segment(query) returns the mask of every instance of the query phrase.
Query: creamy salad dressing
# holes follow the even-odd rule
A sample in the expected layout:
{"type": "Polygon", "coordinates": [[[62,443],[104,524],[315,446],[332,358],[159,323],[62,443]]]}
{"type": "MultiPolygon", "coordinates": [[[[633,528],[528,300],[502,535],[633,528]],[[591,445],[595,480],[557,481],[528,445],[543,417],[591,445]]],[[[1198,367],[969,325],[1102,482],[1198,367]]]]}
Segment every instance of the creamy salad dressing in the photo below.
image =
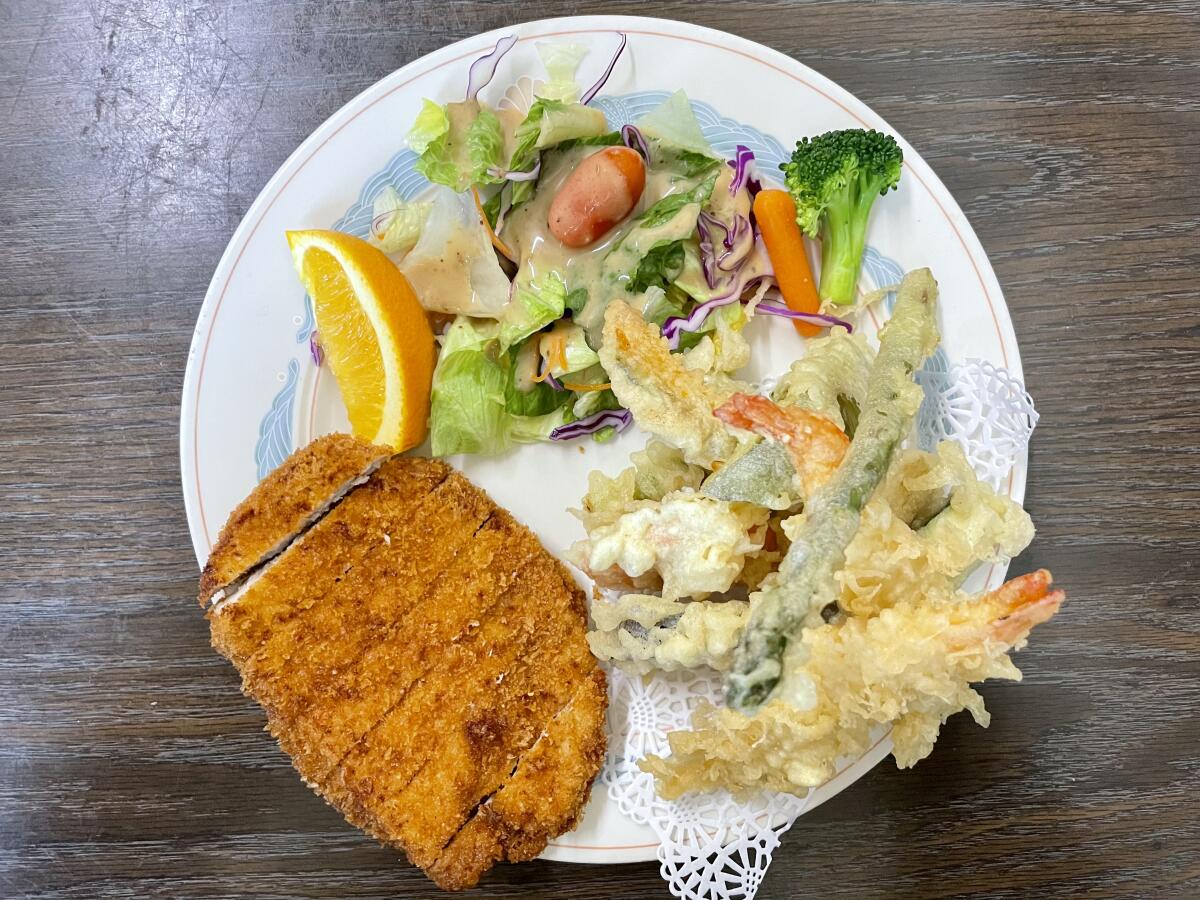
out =
{"type": "MultiPolygon", "coordinates": [[[[556,272],[564,278],[568,292],[581,287],[588,291],[588,302],[576,319],[587,331],[592,346],[599,346],[604,311],[612,297],[625,295],[624,287],[642,259],[656,243],[684,239],[692,234],[701,204],[687,204],[669,219],[654,227],[638,227],[639,216],[665,196],[694,187],[697,181],[666,168],[647,167],[644,190],[633,210],[625,219],[592,245],[579,249],[568,248],[550,233],[548,223],[549,208],[560,188],[584,159],[602,148],[591,145],[544,153],[542,172],[535,195],[511,213],[503,226],[502,236],[518,256],[522,273],[517,278],[533,281],[548,272],[556,272]]],[[[723,180],[728,195],[729,175],[723,180]]]]}
{"type": "Polygon", "coordinates": [[[717,177],[713,191],[708,203],[708,211],[715,217],[725,223],[732,223],[738,215],[748,218],[752,205],[752,199],[749,192],[744,186],[731,196],[730,189],[735,173],[731,166],[722,165],[717,177]]]}
{"type": "Polygon", "coordinates": [[[450,158],[461,171],[469,170],[471,166],[469,155],[469,148],[465,139],[470,125],[479,114],[481,108],[479,102],[475,100],[447,103],[445,109],[450,128],[447,137],[447,148],[450,158]]]}
{"type": "Polygon", "coordinates": [[[548,152],[543,155],[543,168],[536,192],[529,200],[510,213],[502,230],[502,237],[517,255],[522,272],[531,281],[550,271],[556,271],[565,277],[568,290],[589,285],[598,279],[603,258],[628,227],[628,220],[615,228],[594,244],[580,249],[569,249],[550,233],[548,223],[549,207],[561,186],[584,158],[601,148],[591,147],[578,147],[566,151],[548,152]]]}
{"type": "Polygon", "coordinates": [[[525,117],[525,113],[514,107],[498,107],[492,110],[500,120],[503,137],[503,159],[510,160],[516,148],[515,132],[525,117]]]}
{"type": "Polygon", "coordinates": [[[626,281],[644,256],[660,242],[686,239],[695,229],[695,222],[700,212],[701,203],[691,203],[683,206],[674,216],[657,226],[632,229],[627,240],[622,241],[607,260],[606,270],[610,273],[615,273],[617,281],[626,281]],[[687,227],[682,229],[680,223],[686,223],[687,227]]]}
{"type": "Polygon", "coordinates": [[[401,261],[400,266],[426,310],[451,314],[462,314],[493,318],[499,316],[508,302],[509,282],[498,261],[487,234],[480,224],[473,200],[469,194],[460,195],[445,187],[439,186],[432,192],[432,206],[416,245],[401,261]]]}
{"type": "MultiPolygon", "coordinates": [[[[678,189],[677,179],[668,172],[648,170],[642,195],[630,215],[596,242],[581,249],[568,248],[550,233],[548,223],[550,205],[563,184],[585,158],[603,149],[595,146],[582,146],[563,151],[551,151],[543,154],[543,170],[534,196],[509,215],[502,230],[502,237],[517,255],[522,270],[531,281],[552,270],[564,276],[568,291],[582,287],[592,290],[602,282],[605,259],[630,231],[636,218],[654,203],[678,189]]],[[[641,256],[637,255],[629,268],[635,267],[641,256]]],[[[611,263],[608,268],[623,271],[611,263]]]]}
{"type": "MultiPolygon", "coordinates": [[[[634,228],[636,218],[665,196],[691,186],[691,181],[669,171],[647,169],[645,189],[630,215],[593,244],[581,249],[568,248],[550,233],[548,222],[549,207],[560,188],[583,160],[603,147],[582,146],[563,151],[547,151],[543,157],[543,170],[534,195],[506,218],[501,236],[517,255],[523,281],[532,282],[551,271],[564,277],[568,291],[585,288],[601,320],[604,308],[655,242],[678,238],[678,216],[654,228],[634,228]]],[[[498,316],[496,283],[498,272],[483,229],[455,221],[457,217],[440,208],[431,215],[417,245],[400,263],[427,309],[440,312],[498,316]]],[[[480,108],[476,101],[446,104],[452,135],[463,134],[480,108]]],[[[508,144],[521,117],[514,109],[498,109],[508,144]]],[[[452,142],[450,149],[456,160],[468,153],[465,141],[452,142]]],[[[694,220],[699,205],[688,204],[680,213],[694,220]]]]}

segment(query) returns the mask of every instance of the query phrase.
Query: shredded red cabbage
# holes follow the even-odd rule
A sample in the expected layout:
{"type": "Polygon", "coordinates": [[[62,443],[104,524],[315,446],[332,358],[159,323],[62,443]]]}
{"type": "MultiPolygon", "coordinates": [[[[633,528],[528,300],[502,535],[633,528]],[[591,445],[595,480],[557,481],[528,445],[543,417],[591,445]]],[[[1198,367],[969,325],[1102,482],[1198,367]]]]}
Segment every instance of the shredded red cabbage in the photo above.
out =
{"type": "Polygon", "coordinates": [[[587,435],[593,434],[607,427],[614,427],[618,433],[624,430],[632,423],[632,415],[626,408],[617,410],[606,410],[595,413],[568,425],[562,426],[551,431],[550,440],[561,441],[570,440],[587,435]]]}
{"type": "Polygon", "coordinates": [[[739,269],[753,249],[755,238],[754,232],[748,218],[739,214],[735,218],[732,228],[727,230],[723,243],[725,250],[716,260],[717,268],[722,271],[732,273],[739,269]]]}
{"type": "Polygon", "coordinates": [[[314,329],[311,333],[309,339],[309,349],[311,357],[316,366],[319,367],[323,364],[324,355],[323,350],[319,342],[318,332],[314,329]]]}
{"type": "Polygon", "coordinates": [[[827,327],[842,326],[849,332],[853,333],[854,327],[849,321],[834,316],[817,313],[807,313],[793,310],[789,308],[759,303],[755,308],[755,312],[795,320],[804,321],[827,327]]]}
{"type": "Polygon", "coordinates": [[[475,60],[469,68],[468,83],[466,93],[466,100],[475,100],[479,93],[494,77],[501,59],[508,53],[518,40],[515,35],[507,35],[499,39],[493,49],[487,54],[475,60]]]}
{"type": "Polygon", "coordinates": [[[670,349],[677,349],[683,333],[691,333],[700,329],[710,314],[717,308],[736,302],[739,297],[731,295],[712,299],[696,306],[687,317],[669,317],[664,323],[661,330],[662,335],[667,338],[670,349]]]}
{"type": "Polygon", "coordinates": [[[648,145],[640,131],[633,124],[625,124],[620,130],[620,135],[625,146],[635,150],[649,163],[650,153],[648,145]]]}
{"type": "Polygon", "coordinates": [[[712,227],[724,227],[717,219],[706,212],[702,211],[699,216],[697,223],[697,228],[700,240],[699,245],[700,259],[703,273],[708,287],[712,290],[716,285],[716,257],[713,244],[712,227]]]}
{"type": "Polygon", "coordinates": [[[735,153],[735,158],[728,163],[734,168],[734,176],[729,186],[730,196],[735,195],[745,185],[753,198],[761,189],[761,183],[754,177],[755,157],[752,151],[744,145],[737,145],[735,153]]]}
{"type": "Polygon", "coordinates": [[[580,102],[584,104],[588,104],[604,86],[611,75],[627,43],[627,35],[624,33],[619,33],[620,39],[620,43],[616,51],[604,72],[598,81],[589,88],[582,96],[580,102]]]}
{"type": "Polygon", "coordinates": [[[542,374],[544,382],[557,392],[565,391],[566,389],[558,379],[547,369],[542,374]]]}
{"type": "Polygon", "coordinates": [[[381,213],[373,218],[370,227],[371,234],[377,239],[381,239],[386,230],[387,223],[392,219],[398,210],[394,209],[381,213]]]}
{"type": "Polygon", "coordinates": [[[701,212],[697,224],[700,241],[699,246],[702,269],[709,288],[718,290],[719,273],[725,273],[727,281],[732,281],[753,250],[755,241],[755,232],[748,217],[737,214],[732,225],[728,226],[707,212],[701,212]],[[716,246],[718,236],[722,250],[718,252],[716,246]]]}
{"type": "Polygon", "coordinates": [[[718,308],[738,302],[744,293],[772,275],[762,274],[743,282],[739,279],[727,293],[699,304],[685,317],[669,317],[662,326],[661,333],[666,338],[671,349],[677,349],[683,333],[693,333],[700,330],[711,313],[718,308]]]}

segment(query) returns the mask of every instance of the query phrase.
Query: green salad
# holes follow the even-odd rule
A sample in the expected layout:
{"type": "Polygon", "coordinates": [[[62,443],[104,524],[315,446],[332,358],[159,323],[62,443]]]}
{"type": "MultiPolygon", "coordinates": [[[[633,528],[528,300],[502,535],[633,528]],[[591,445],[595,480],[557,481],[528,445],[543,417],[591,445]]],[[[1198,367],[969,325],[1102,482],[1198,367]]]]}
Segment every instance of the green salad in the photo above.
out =
{"type": "MultiPolygon", "coordinates": [[[[440,105],[426,99],[407,136],[419,170],[435,187],[415,201],[405,201],[389,187],[376,198],[370,241],[395,260],[427,310],[445,317],[431,399],[430,431],[433,455],[498,453],[517,443],[590,437],[605,441],[632,421],[613,391],[599,357],[606,308],[617,297],[660,328],[672,350],[686,351],[718,329],[740,330],[757,300],[776,282],[751,209],[760,185],[747,147],[728,161],[711,148],[682,90],[636,121],[615,130],[601,109],[589,104],[616,63],[615,57],[600,82],[583,92],[575,77],[585,51],[574,45],[538,44],[546,75],[525,111],[506,102],[491,107],[478,96],[515,40],[505,39],[472,66],[465,99],[440,105]]],[[[830,321],[841,320],[780,309],[777,313],[830,321]]]]}

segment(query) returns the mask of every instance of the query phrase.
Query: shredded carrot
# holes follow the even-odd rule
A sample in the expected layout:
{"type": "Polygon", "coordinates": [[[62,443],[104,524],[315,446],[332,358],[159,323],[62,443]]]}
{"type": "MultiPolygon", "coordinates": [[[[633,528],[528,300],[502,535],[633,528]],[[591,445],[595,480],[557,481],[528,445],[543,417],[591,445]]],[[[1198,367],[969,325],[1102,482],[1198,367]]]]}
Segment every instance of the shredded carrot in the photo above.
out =
{"type": "Polygon", "coordinates": [[[560,329],[556,328],[540,337],[539,351],[546,359],[547,367],[556,369],[567,372],[568,361],[566,355],[566,338],[560,329]]]}
{"type": "MultiPolygon", "coordinates": [[[[796,207],[788,192],[780,190],[763,190],[758,193],[753,204],[753,210],[784,301],[790,309],[798,312],[817,313],[820,307],[820,300],[806,253],[802,234],[796,220],[796,207]]],[[[800,334],[807,337],[820,333],[820,327],[811,323],[793,320],[793,325],[800,334]]]]}
{"type": "Polygon", "coordinates": [[[548,361],[553,367],[565,372],[568,367],[568,362],[566,354],[566,339],[560,336],[552,342],[550,355],[548,353],[548,361]]]}
{"type": "Polygon", "coordinates": [[[515,254],[494,231],[483,208],[480,194],[477,188],[472,187],[472,192],[479,217],[489,236],[493,246],[510,261],[517,262],[515,254]]]}
{"type": "Polygon", "coordinates": [[[568,390],[578,392],[587,392],[602,391],[611,388],[611,382],[595,384],[581,384],[560,380],[561,385],[568,390]]]}

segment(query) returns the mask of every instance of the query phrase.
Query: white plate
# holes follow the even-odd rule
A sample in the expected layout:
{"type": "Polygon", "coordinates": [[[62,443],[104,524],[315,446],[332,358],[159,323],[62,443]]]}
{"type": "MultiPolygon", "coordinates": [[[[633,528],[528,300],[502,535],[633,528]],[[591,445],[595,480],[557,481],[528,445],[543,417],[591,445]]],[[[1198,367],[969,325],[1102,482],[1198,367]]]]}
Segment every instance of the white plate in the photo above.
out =
{"type": "MultiPolygon", "coordinates": [[[[293,450],[322,433],[348,427],[334,383],[308,356],[311,317],[284,238],[286,229],[333,227],[365,235],[374,194],[388,182],[408,197],[425,187],[402,140],[424,96],[442,102],[462,97],[469,61],[489,50],[503,33],[520,37],[482,98],[520,103],[542,70],[534,45],[537,39],[570,40],[592,48],[579,74],[584,85],[599,75],[624,31],[630,43],[598,100],[615,126],[631,119],[682,86],[692,100],[710,143],[728,156],[740,142],[755,150],[763,172],[772,171],[798,137],[837,128],[866,126],[895,133],[879,116],[845,90],[788,56],[732,35],[669,20],[600,16],[543,20],[473,37],[417,60],[355,97],[313,133],[276,173],[246,213],[215,272],[196,325],[184,384],[181,413],[181,461],[187,517],[197,558],[203,563],[226,516],[262,476],[293,450]]],[[[1021,376],[1020,356],[1004,300],[987,257],[957,204],[929,166],[902,138],[905,160],[900,189],[875,206],[864,281],[885,285],[901,270],[930,265],[941,287],[942,351],[935,363],[984,358],[1021,376]]],[[[498,458],[457,458],[451,461],[537,532],[550,551],[561,555],[583,532],[566,510],[579,502],[589,470],[619,471],[642,439],[632,430],[609,444],[529,445],[498,458]]],[[[624,818],[599,787],[578,830],[551,843],[546,858],[602,864],[654,859],[654,833],[624,818]]],[[[754,321],[752,377],[782,372],[801,347],[790,325],[763,317],[754,321]]],[[[888,753],[891,744],[885,739],[815,792],[809,810],[848,786],[888,753]]],[[[1022,458],[1008,482],[1009,495],[1022,499],[1027,466],[1022,458]]],[[[1004,573],[997,567],[978,578],[998,585],[1004,573]]]]}

